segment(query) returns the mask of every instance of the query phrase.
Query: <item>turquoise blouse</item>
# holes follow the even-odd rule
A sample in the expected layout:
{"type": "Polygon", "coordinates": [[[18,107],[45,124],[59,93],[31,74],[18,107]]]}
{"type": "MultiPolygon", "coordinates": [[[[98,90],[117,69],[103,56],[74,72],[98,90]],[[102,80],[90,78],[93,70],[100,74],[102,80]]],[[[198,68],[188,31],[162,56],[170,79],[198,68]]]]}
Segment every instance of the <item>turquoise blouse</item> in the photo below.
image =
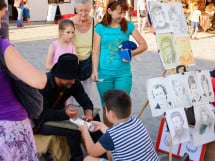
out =
{"type": "Polygon", "coordinates": [[[116,76],[125,73],[131,72],[130,66],[130,62],[126,62],[126,63],[121,60],[119,53],[119,48],[120,44],[124,41],[129,40],[129,36],[131,35],[135,28],[134,24],[129,21],[127,22],[128,26],[128,30],[124,33],[121,29],[121,27],[115,27],[105,26],[101,23],[97,24],[95,28],[95,32],[101,37],[100,52],[99,64],[98,69],[99,74],[103,74],[107,75],[116,76]]]}

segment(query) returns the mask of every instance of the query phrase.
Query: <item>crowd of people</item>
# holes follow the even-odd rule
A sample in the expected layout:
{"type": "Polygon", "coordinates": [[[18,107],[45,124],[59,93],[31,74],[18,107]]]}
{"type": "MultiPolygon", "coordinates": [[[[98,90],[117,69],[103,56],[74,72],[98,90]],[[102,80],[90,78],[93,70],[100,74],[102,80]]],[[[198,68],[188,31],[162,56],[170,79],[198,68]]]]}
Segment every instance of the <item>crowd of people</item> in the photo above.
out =
{"type": "MultiPolygon", "coordinates": [[[[132,87],[132,74],[130,61],[126,62],[122,61],[119,52],[119,45],[129,40],[129,36],[133,36],[137,44],[137,48],[129,51],[132,56],[138,55],[147,49],[147,44],[145,40],[132,22],[126,20],[125,15],[129,8],[128,4],[124,1],[120,1],[110,0],[107,5],[105,14],[100,23],[96,24],[90,14],[92,3],[90,0],[75,0],[74,2],[77,14],[71,20],[67,19],[60,22],[59,27],[59,38],[54,41],[50,46],[48,50],[45,65],[48,71],[45,73],[37,69],[25,60],[12,44],[5,38],[1,36],[1,55],[6,63],[8,70],[19,79],[31,86],[39,90],[43,97],[43,110],[39,117],[34,120],[30,120],[27,113],[13,92],[13,85],[9,77],[1,67],[0,73],[0,89],[4,91],[0,95],[0,125],[2,129],[0,145],[0,158],[4,160],[38,160],[33,131],[40,134],[49,135],[66,136],[71,155],[71,161],[95,160],[131,160],[135,158],[138,160],[159,160],[152,143],[150,136],[141,121],[137,118],[131,115],[132,108],[131,99],[129,95],[132,87]],[[78,125],[80,130],[75,130],[46,125],[45,122],[50,121],[59,121],[78,118],[78,110],[74,110],[73,105],[74,101],[80,105],[84,111],[83,119],[94,124],[94,130],[89,132],[86,125],[78,125]],[[90,97],[90,88],[92,83],[96,83],[100,98],[103,111],[103,124],[101,121],[99,115],[93,116],[93,103],[90,97]],[[88,62],[92,67],[91,76],[80,80],[80,64],[87,60],[92,60],[88,62]],[[85,159],[81,147],[82,136],[85,141],[85,147],[88,155],[85,159]],[[120,138],[117,137],[119,132],[122,134],[120,138]],[[128,138],[132,138],[129,143],[128,138]]],[[[22,27],[22,15],[25,3],[21,0],[16,6],[18,12],[17,27],[22,27]]],[[[4,1],[0,1],[0,13],[1,19],[5,14],[7,6],[4,1]]]]}
{"type": "MultiPolygon", "coordinates": [[[[26,61],[2,32],[0,40],[1,46],[0,53],[4,60],[9,71],[19,79],[31,86],[39,90],[43,97],[43,110],[39,117],[34,120],[30,120],[27,113],[17,98],[13,91],[13,86],[9,77],[0,66],[0,90],[5,92],[0,92],[0,126],[2,130],[0,133],[0,159],[5,160],[27,160],[38,161],[33,131],[39,134],[47,135],[66,136],[71,155],[71,161],[84,161],[132,160],[159,160],[150,137],[142,122],[138,118],[131,115],[132,107],[130,93],[132,86],[132,80],[131,61],[122,61],[119,52],[119,47],[123,42],[128,41],[131,35],[137,43],[137,48],[130,50],[131,56],[135,56],[142,53],[147,50],[148,46],[146,41],[141,34],[145,25],[147,14],[144,1],[138,3],[145,6],[139,8],[138,13],[140,22],[137,29],[132,21],[128,21],[125,17],[129,7],[126,1],[116,0],[109,0],[104,13],[103,19],[98,23],[94,20],[90,13],[93,6],[91,0],[74,0],[75,9],[77,14],[70,19],[61,20],[58,28],[59,36],[49,47],[45,62],[46,73],[39,70],[26,61]],[[57,127],[44,124],[48,121],[60,121],[79,118],[79,112],[72,107],[78,105],[83,108],[84,114],[81,119],[91,122],[94,126],[94,130],[89,132],[86,124],[78,125],[79,130],[57,127]],[[99,115],[93,116],[94,103],[92,97],[94,83],[95,83],[99,94],[102,110],[102,120],[99,115]],[[90,75],[81,80],[80,69],[84,72],[90,72],[90,75]],[[81,147],[83,137],[87,156],[85,157],[81,147]],[[81,69],[81,64],[91,66],[92,70],[81,69]]],[[[22,18],[26,17],[30,25],[29,3],[25,0],[15,1],[18,14],[17,23],[17,27],[23,27],[22,18]],[[25,7],[29,10],[24,11],[25,7]]],[[[160,93],[166,94],[162,86],[159,86],[153,90],[153,97],[160,97],[160,93]]],[[[0,1],[0,18],[4,18],[7,6],[4,1],[0,1]]],[[[162,103],[156,105],[156,109],[161,107],[162,103]]],[[[159,10],[158,6],[155,10],[159,10]]]]}
{"type": "Polygon", "coordinates": [[[17,11],[17,26],[18,28],[22,28],[24,27],[23,22],[23,21],[25,17],[29,26],[31,24],[30,17],[30,8],[31,8],[29,3],[28,0],[14,0],[14,7],[16,7],[17,11]]]}

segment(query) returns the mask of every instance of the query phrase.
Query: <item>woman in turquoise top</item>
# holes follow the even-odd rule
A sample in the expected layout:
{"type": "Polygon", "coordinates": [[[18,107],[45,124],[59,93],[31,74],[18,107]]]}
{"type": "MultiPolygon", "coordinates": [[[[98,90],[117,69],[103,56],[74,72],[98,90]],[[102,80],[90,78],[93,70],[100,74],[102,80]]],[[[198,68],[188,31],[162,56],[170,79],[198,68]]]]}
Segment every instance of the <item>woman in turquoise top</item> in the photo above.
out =
{"type": "MultiPolygon", "coordinates": [[[[128,11],[128,5],[126,0],[109,0],[106,9],[104,16],[101,22],[96,25],[94,35],[94,42],[92,60],[93,64],[93,68],[92,79],[97,82],[97,86],[100,97],[102,103],[102,107],[105,107],[103,100],[103,95],[107,90],[114,89],[120,89],[125,91],[130,94],[132,83],[132,75],[131,71],[130,62],[123,62],[119,54],[119,48],[120,44],[124,41],[129,40],[129,37],[131,34],[136,41],[138,45],[136,49],[132,51],[132,56],[138,55],[143,52],[147,49],[147,43],[135,27],[135,25],[131,22],[126,20],[125,17],[126,11],[128,11]]],[[[107,126],[111,126],[111,123],[107,120],[104,108],[103,109],[103,118],[104,122],[107,126]]]]}

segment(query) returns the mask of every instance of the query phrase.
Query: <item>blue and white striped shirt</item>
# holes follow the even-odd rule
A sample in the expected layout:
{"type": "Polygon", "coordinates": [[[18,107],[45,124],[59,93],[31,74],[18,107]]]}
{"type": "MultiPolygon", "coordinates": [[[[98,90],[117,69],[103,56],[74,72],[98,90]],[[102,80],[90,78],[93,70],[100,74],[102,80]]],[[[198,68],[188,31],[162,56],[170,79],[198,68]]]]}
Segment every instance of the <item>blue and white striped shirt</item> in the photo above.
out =
{"type": "Polygon", "coordinates": [[[158,157],[156,153],[149,135],[144,126],[142,122],[138,119],[134,117],[130,117],[129,119],[124,122],[117,124],[115,124],[112,128],[108,129],[106,133],[99,139],[99,143],[107,150],[113,151],[112,152],[113,160],[116,161],[159,161],[158,157]]]}

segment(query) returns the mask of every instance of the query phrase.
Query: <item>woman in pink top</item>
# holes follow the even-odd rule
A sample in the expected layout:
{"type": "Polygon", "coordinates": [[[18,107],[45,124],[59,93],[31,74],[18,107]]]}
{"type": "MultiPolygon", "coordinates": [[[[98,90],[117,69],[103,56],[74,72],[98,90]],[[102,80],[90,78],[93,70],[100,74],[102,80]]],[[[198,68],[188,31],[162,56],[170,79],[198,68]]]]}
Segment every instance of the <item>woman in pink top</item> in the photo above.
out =
{"type": "Polygon", "coordinates": [[[49,47],[46,59],[45,66],[47,70],[51,70],[51,69],[56,62],[57,62],[59,57],[63,54],[67,53],[76,54],[76,49],[73,44],[72,42],[74,35],[75,27],[73,21],[68,19],[65,19],[61,21],[59,25],[59,38],[52,43],[49,47]]]}

